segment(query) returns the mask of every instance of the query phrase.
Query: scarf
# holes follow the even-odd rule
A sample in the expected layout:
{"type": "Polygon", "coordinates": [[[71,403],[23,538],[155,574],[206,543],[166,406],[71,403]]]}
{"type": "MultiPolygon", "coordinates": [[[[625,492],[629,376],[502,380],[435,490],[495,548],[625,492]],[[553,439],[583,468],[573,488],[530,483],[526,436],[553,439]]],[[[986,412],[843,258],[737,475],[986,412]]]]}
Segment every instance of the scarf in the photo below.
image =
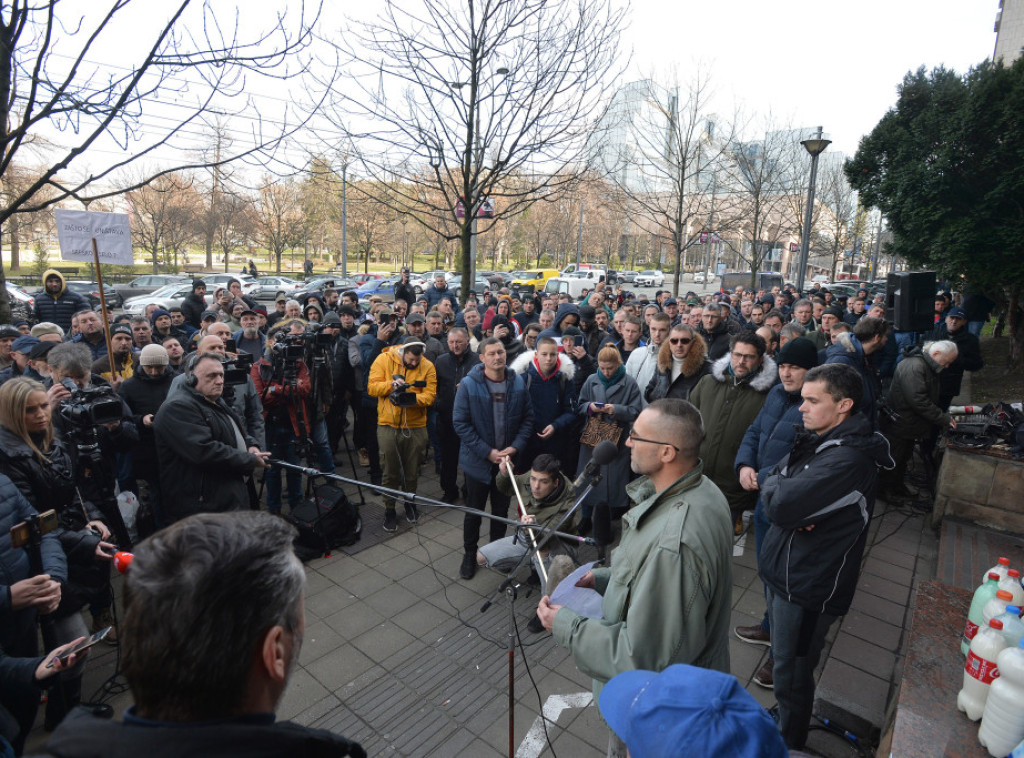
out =
{"type": "Polygon", "coordinates": [[[613,375],[609,378],[604,375],[599,369],[596,373],[596,375],[599,380],[606,389],[622,380],[625,375],[625,365],[620,365],[613,375]]]}

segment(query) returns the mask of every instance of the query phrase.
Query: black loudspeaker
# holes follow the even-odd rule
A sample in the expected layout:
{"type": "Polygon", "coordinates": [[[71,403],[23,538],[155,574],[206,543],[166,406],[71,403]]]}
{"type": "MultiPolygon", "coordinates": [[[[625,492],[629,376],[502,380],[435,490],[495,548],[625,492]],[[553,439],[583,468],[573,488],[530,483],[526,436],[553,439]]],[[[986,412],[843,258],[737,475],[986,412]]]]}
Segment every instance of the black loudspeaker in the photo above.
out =
{"type": "Polygon", "coordinates": [[[935,273],[929,271],[892,273],[888,275],[885,304],[886,310],[886,319],[894,324],[894,330],[904,332],[925,332],[934,329],[934,310],[937,282],[935,273]]]}

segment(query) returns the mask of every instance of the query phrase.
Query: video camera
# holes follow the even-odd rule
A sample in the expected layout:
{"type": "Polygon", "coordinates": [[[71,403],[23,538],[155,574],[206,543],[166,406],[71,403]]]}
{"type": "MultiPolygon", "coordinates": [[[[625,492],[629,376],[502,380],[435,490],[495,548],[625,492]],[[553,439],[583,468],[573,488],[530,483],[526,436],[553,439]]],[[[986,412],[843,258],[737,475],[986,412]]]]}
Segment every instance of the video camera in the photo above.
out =
{"type": "Polygon", "coordinates": [[[58,409],[62,418],[74,427],[87,428],[120,421],[123,417],[124,411],[122,401],[113,389],[105,386],[82,389],[70,379],[64,379],[60,382],[71,394],[59,404],[58,409]]]}
{"type": "Polygon", "coordinates": [[[421,380],[410,383],[405,382],[403,376],[399,374],[394,374],[393,379],[397,381],[402,381],[401,385],[390,393],[389,398],[392,404],[399,407],[412,407],[417,404],[416,393],[412,390],[415,388],[424,388],[428,385],[425,380],[421,380]]]}
{"type": "Polygon", "coordinates": [[[224,372],[224,382],[225,386],[237,386],[246,384],[250,375],[250,371],[254,363],[255,358],[252,354],[244,352],[238,352],[235,358],[223,362],[224,372]]]}

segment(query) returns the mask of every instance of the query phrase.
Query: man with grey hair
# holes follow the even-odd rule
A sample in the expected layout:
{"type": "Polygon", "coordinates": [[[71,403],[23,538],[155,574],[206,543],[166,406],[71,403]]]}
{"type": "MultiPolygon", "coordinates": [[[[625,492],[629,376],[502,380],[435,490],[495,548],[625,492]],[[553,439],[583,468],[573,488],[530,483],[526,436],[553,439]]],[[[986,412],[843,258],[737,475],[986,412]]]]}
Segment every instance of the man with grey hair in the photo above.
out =
{"type": "Polygon", "coordinates": [[[58,756],[84,756],[84,745],[95,746],[91,755],[104,756],[124,750],[141,753],[156,751],[177,755],[320,755],[365,757],[362,746],[332,732],[274,720],[274,715],[299,656],[304,634],[304,571],[292,548],[296,530],[281,519],[257,512],[199,514],[177,523],[139,544],[125,578],[125,613],[122,623],[123,669],[134,700],[122,722],[98,720],[73,713],[50,738],[46,752],[58,756]]]}
{"type": "MultiPolygon", "coordinates": [[[[730,512],[726,499],[712,481],[704,476],[699,454],[704,431],[700,413],[687,401],[672,398],[654,401],[638,415],[626,442],[631,451],[631,468],[640,477],[625,488],[633,507],[622,517],[622,538],[611,557],[611,567],[593,569],[579,583],[603,594],[603,619],[584,618],[569,608],[551,604],[549,596],[543,596],[536,611],[544,627],[552,631],[556,642],[570,651],[578,668],[592,676],[595,698],[608,680],[622,671],[638,669],[660,671],[677,662],[728,672],[732,545],[730,512]]],[[[610,739],[608,755],[625,755],[624,747],[613,733],[610,739]]]]}
{"type": "Polygon", "coordinates": [[[881,476],[882,497],[888,499],[914,496],[904,482],[908,464],[912,455],[915,442],[945,427],[956,427],[947,409],[939,406],[940,389],[939,374],[956,360],[959,352],[955,343],[947,340],[924,343],[923,348],[913,347],[897,365],[886,403],[892,416],[880,419],[882,430],[888,440],[895,468],[881,476]]]}

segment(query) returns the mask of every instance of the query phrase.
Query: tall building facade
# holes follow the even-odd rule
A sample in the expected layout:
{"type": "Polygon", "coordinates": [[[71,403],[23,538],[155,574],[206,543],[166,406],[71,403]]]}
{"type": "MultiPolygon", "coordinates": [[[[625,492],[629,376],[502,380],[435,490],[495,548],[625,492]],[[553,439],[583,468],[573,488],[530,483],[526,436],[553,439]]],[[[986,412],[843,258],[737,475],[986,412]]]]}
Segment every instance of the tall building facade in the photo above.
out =
{"type": "Polygon", "coordinates": [[[1008,65],[1020,56],[1024,47],[1024,0],[1000,0],[994,30],[997,34],[993,60],[1008,65]]]}

